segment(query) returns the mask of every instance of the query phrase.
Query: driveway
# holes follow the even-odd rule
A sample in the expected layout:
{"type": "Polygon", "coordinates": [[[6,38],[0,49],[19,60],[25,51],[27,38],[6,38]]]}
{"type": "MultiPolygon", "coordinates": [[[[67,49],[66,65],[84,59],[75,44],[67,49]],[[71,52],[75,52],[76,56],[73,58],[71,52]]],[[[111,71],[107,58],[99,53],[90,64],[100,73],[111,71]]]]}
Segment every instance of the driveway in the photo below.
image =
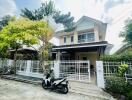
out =
{"type": "MultiPolygon", "coordinates": [[[[69,92],[68,94],[63,94],[57,93],[42,89],[42,87],[40,86],[35,85],[31,84],[18,82],[9,80],[1,79],[0,80],[0,100],[100,100],[98,99],[97,99],[93,97],[85,95],[81,95],[83,94],[69,92]]],[[[103,99],[99,99],[101,100],[103,99]]]]}

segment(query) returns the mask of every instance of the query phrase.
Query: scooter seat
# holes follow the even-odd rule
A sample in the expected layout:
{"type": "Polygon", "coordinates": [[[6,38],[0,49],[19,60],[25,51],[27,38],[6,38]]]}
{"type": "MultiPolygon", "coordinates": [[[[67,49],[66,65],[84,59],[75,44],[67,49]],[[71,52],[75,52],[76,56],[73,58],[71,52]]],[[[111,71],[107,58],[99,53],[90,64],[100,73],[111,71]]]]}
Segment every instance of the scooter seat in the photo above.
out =
{"type": "Polygon", "coordinates": [[[55,78],[54,81],[64,79],[62,78],[55,78]]]}

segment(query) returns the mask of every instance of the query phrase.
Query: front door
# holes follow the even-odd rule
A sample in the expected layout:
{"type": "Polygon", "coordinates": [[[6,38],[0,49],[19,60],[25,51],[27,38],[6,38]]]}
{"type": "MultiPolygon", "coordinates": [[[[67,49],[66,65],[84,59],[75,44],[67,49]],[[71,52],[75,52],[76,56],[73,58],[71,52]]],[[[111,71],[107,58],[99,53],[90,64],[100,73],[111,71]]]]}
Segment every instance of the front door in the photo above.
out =
{"type": "Polygon", "coordinates": [[[82,60],[87,60],[87,58],[88,57],[84,56],[83,55],[82,60]]]}

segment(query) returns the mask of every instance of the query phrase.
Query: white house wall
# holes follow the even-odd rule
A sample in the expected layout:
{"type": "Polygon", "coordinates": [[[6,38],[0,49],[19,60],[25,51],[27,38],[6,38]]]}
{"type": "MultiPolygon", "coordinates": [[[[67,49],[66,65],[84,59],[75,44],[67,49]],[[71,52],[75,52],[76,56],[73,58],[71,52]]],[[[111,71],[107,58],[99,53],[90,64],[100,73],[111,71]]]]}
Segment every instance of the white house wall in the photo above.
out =
{"type": "Polygon", "coordinates": [[[90,21],[88,21],[86,20],[87,21],[83,20],[85,21],[80,22],[77,26],[76,32],[77,31],[85,30],[92,29],[94,28],[94,23],[90,21]]]}

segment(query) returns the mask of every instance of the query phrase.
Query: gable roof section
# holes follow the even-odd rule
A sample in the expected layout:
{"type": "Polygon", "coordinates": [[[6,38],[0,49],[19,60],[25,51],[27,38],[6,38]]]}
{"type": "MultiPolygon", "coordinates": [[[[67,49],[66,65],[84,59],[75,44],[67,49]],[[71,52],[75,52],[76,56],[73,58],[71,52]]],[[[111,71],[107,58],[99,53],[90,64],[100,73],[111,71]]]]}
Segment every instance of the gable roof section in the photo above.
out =
{"type": "Polygon", "coordinates": [[[91,21],[91,22],[103,24],[103,22],[92,18],[87,16],[83,16],[75,23],[75,27],[76,26],[82,22],[82,21],[87,20],[91,21]]]}
{"type": "MultiPolygon", "coordinates": [[[[74,27],[78,28],[76,27],[80,25],[78,24],[80,24],[85,21],[85,22],[89,22],[93,23],[94,26],[95,24],[99,26],[100,29],[101,27],[100,31],[102,31],[98,33],[103,33],[103,38],[105,38],[106,29],[107,27],[107,23],[103,23],[103,22],[89,17],[87,16],[82,16],[74,25],[74,27]]],[[[57,31],[55,35],[56,36],[63,36],[65,34],[66,34],[68,33],[63,31],[65,30],[59,30],[61,31],[57,31]],[[62,33],[63,33],[64,34],[62,34],[62,33]]],[[[70,33],[72,32],[67,32],[70,33]]]]}

